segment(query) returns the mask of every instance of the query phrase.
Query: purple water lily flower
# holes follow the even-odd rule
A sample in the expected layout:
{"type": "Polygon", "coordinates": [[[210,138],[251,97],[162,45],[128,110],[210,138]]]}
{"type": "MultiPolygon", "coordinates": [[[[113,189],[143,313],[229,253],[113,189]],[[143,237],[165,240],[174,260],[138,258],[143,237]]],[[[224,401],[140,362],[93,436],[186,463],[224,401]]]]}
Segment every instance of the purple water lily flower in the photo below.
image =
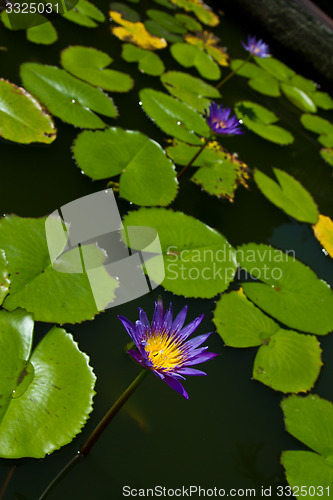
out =
{"type": "Polygon", "coordinates": [[[243,46],[251,55],[263,58],[268,57],[270,56],[269,47],[262,39],[257,40],[254,36],[249,35],[248,37],[247,46],[242,40],[241,42],[243,46]]]}
{"type": "Polygon", "coordinates": [[[155,308],[151,324],[149,322],[145,312],[139,307],[139,318],[134,325],[126,318],[122,316],[118,316],[135,344],[138,350],[129,350],[128,352],[142,367],[151,371],[165,382],[173,389],[188,399],[188,395],[179,380],[185,380],[184,375],[207,375],[203,371],[192,368],[191,366],[210,360],[219,354],[207,352],[207,346],[200,347],[212,333],[200,335],[188,341],[185,340],[197,329],[204,315],[198,317],[186,326],[183,327],[187,311],[187,305],[182,309],[173,321],[172,303],[165,314],[162,298],[155,303],[155,308]]]}
{"type": "Polygon", "coordinates": [[[215,133],[226,135],[235,135],[242,134],[245,133],[241,130],[238,118],[234,115],[230,117],[231,109],[226,107],[224,109],[222,104],[220,107],[216,102],[211,102],[209,109],[209,115],[205,109],[205,113],[206,121],[211,130],[215,133]]]}

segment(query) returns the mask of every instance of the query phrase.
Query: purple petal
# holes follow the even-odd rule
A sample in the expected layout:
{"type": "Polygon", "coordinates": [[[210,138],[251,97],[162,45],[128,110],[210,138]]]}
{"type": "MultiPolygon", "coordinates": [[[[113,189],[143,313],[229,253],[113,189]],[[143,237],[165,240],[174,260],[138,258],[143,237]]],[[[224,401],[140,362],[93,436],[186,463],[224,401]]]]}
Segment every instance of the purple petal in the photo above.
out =
{"type": "Polygon", "coordinates": [[[204,314],[203,314],[195,319],[181,330],[178,334],[182,341],[184,341],[197,329],[201,322],[204,316],[204,314]]]}
{"type": "Polygon", "coordinates": [[[184,363],[184,367],[191,366],[205,362],[219,355],[218,353],[204,352],[200,353],[202,354],[198,354],[198,355],[193,357],[184,363]]]}
{"type": "Polygon", "coordinates": [[[171,328],[172,324],[173,313],[172,309],[172,305],[170,302],[169,308],[164,317],[163,325],[162,328],[166,330],[165,331],[169,332],[171,328]]]}
{"type": "Polygon", "coordinates": [[[151,327],[152,330],[157,330],[161,328],[163,323],[164,317],[164,308],[162,299],[159,298],[157,302],[155,302],[155,306],[151,327]]]}
{"type": "Polygon", "coordinates": [[[212,333],[211,331],[210,333],[204,334],[197,336],[190,340],[186,342],[186,349],[188,349],[189,347],[190,350],[194,349],[198,347],[207,340],[207,339],[212,333]]]}
{"type": "Polygon", "coordinates": [[[187,313],[187,304],[178,314],[172,324],[171,329],[171,333],[175,333],[181,330],[185,321],[187,313]]]}
{"type": "Polygon", "coordinates": [[[118,314],[118,319],[121,321],[127,332],[130,336],[135,343],[136,341],[136,331],[135,327],[126,317],[119,315],[118,314]]]}
{"type": "Polygon", "coordinates": [[[145,366],[145,361],[142,355],[139,351],[135,350],[128,350],[128,354],[137,362],[142,366],[145,366]]]}
{"type": "Polygon", "coordinates": [[[165,376],[164,379],[165,382],[174,390],[180,394],[187,399],[189,399],[189,397],[187,393],[182,385],[178,380],[174,378],[169,376],[165,376]]]}
{"type": "Polygon", "coordinates": [[[139,315],[140,321],[145,327],[150,328],[150,324],[147,317],[146,312],[139,308],[139,315]]]}
{"type": "Polygon", "coordinates": [[[191,368],[187,368],[185,367],[180,369],[176,372],[183,374],[181,375],[200,376],[206,376],[208,375],[204,372],[203,371],[191,368]]]}

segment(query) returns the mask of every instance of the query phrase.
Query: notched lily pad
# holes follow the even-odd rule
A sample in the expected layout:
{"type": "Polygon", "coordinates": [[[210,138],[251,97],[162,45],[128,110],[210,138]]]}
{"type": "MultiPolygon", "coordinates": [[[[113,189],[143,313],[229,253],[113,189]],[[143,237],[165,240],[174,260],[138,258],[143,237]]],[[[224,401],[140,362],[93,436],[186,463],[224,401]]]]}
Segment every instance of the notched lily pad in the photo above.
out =
{"type": "Polygon", "coordinates": [[[4,458],[19,458],[26,457],[41,458],[68,443],[79,433],[86,422],[92,410],[92,403],[96,378],[89,364],[89,358],[79,350],[71,335],[61,328],[52,327],[32,353],[33,320],[32,315],[21,309],[17,309],[11,313],[4,310],[0,310],[0,350],[2,358],[0,369],[0,391],[1,395],[0,418],[0,456],[4,458]]]}
{"type": "Polygon", "coordinates": [[[320,214],[318,222],[312,226],[315,235],[317,239],[321,244],[330,256],[333,258],[333,222],[331,218],[327,216],[320,214]]]}
{"type": "Polygon", "coordinates": [[[192,11],[202,23],[211,26],[217,26],[219,23],[219,19],[217,15],[212,11],[210,7],[201,0],[171,0],[172,3],[180,8],[183,8],[186,12],[192,11]]]}
{"type": "Polygon", "coordinates": [[[189,34],[185,35],[184,39],[190,44],[201,48],[207,52],[220,66],[229,66],[229,58],[225,48],[217,45],[220,40],[220,38],[208,31],[203,31],[195,35],[189,34]]]}
{"type": "Polygon", "coordinates": [[[123,44],[122,49],[122,57],[125,61],[130,62],[138,62],[138,67],[141,72],[146,73],[153,76],[157,76],[161,75],[165,71],[165,67],[163,62],[157,54],[149,50],[143,49],[132,44],[123,44]]]}
{"type": "Polygon", "coordinates": [[[67,11],[62,17],[76,24],[86,27],[90,28],[94,28],[98,26],[98,23],[101,23],[105,21],[105,17],[103,13],[92,3],[87,0],[66,0],[66,5],[67,11]]]}
{"type": "Polygon", "coordinates": [[[17,86],[4,79],[0,79],[0,135],[6,139],[15,142],[26,144],[37,142],[49,144],[55,140],[57,131],[51,117],[36,99],[25,89],[17,86]]]}
{"type": "Polygon", "coordinates": [[[8,263],[4,251],[0,249],[0,306],[3,302],[3,301],[8,293],[9,289],[10,283],[8,268],[8,263]]]}
{"type": "Polygon", "coordinates": [[[220,68],[210,55],[206,53],[203,49],[195,45],[191,45],[187,43],[176,43],[171,46],[171,53],[174,58],[178,63],[187,68],[194,66],[202,77],[212,80],[216,80],[220,78],[221,74],[220,68]]]}
{"type": "Polygon", "coordinates": [[[124,73],[114,70],[104,69],[112,63],[112,58],[106,53],[91,47],[77,46],[71,46],[61,51],[61,63],[64,68],[75,76],[93,85],[109,91],[118,92],[127,92],[132,88],[134,83],[131,77],[124,73]]]}

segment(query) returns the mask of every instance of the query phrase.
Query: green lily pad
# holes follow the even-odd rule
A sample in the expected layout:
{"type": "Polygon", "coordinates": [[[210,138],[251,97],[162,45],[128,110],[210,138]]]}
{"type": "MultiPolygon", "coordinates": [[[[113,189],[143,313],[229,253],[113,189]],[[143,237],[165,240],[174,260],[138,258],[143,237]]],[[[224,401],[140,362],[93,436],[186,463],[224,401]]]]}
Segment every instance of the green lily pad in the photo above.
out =
{"type": "Polygon", "coordinates": [[[123,19],[127,20],[131,22],[136,22],[140,21],[140,17],[139,13],[132,8],[125,4],[120,2],[112,2],[110,5],[110,9],[117,12],[121,13],[123,19]]]}
{"type": "Polygon", "coordinates": [[[303,111],[315,113],[317,110],[316,106],[310,97],[302,90],[288,83],[280,83],[280,87],[282,91],[288,100],[297,107],[303,111]]]}
{"type": "Polygon", "coordinates": [[[166,133],[190,144],[201,144],[201,140],[196,134],[206,137],[210,135],[210,130],[202,116],[186,104],[164,93],[151,89],[146,88],[140,91],[140,98],[143,109],[154,122],[166,133]]]}
{"type": "Polygon", "coordinates": [[[301,122],[303,126],[307,129],[320,135],[318,141],[324,146],[328,148],[333,147],[333,124],[327,120],[316,115],[306,114],[301,115],[301,122]]]}
{"type": "Polygon", "coordinates": [[[219,17],[214,13],[210,7],[201,0],[195,0],[197,1],[189,0],[171,0],[172,3],[180,8],[182,8],[188,12],[190,11],[194,13],[201,22],[210,26],[217,26],[219,23],[219,17]]]}
{"type": "Polygon", "coordinates": [[[333,166],[333,148],[323,148],[320,150],[320,154],[323,159],[330,165],[333,166]]]}
{"type": "Polygon", "coordinates": [[[190,16],[185,14],[182,14],[178,13],[180,14],[175,14],[175,18],[179,21],[186,27],[188,31],[202,31],[202,27],[201,24],[190,16]]]}
{"type": "MultiPolygon", "coordinates": [[[[161,285],[166,289],[176,294],[188,297],[195,297],[210,298],[225,290],[234,276],[237,266],[234,250],[224,237],[224,236],[198,220],[183,213],[160,208],[146,209],[142,208],[137,211],[131,212],[124,217],[124,226],[147,226],[155,228],[158,233],[164,259],[165,277],[161,285]]],[[[145,263],[149,277],[158,282],[161,272],[159,258],[154,256],[145,263]]],[[[142,248],[147,247],[146,242],[142,242],[142,248]]]]}
{"type": "Polygon", "coordinates": [[[74,157],[80,169],[94,180],[107,178],[121,174],[120,179],[119,192],[120,196],[138,205],[157,205],[166,206],[174,199],[177,193],[178,184],[173,163],[167,157],[160,145],[143,134],[139,132],[124,130],[120,128],[110,128],[103,131],[84,131],[76,139],[73,146],[74,157]]]}
{"type": "MultiPolygon", "coordinates": [[[[94,318],[98,312],[87,274],[83,272],[66,272],[65,268],[71,260],[78,258],[78,248],[73,248],[59,257],[57,269],[63,269],[64,272],[57,271],[51,264],[45,233],[45,226],[46,218],[36,219],[21,218],[16,216],[6,216],[0,220],[0,236],[8,263],[8,270],[11,275],[11,282],[10,293],[6,298],[3,304],[4,308],[11,311],[21,307],[32,313],[37,321],[60,323],[75,323],[94,318]]],[[[103,265],[105,258],[105,253],[95,245],[81,245],[86,257],[94,262],[96,267],[101,267],[100,288],[105,297],[105,306],[115,298],[114,290],[118,287],[118,282],[108,274],[103,265]]],[[[60,255],[64,247],[58,250],[60,255]]]]}
{"type": "Polygon", "coordinates": [[[124,73],[115,70],[105,69],[113,60],[106,53],[90,47],[74,46],[70,46],[61,52],[61,63],[64,68],[78,78],[103,89],[115,92],[127,92],[132,88],[134,83],[131,77],[124,73]]]}
{"type": "Polygon", "coordinates": [[[169,32],[179,34],[181,35],[186,33],[187,31],[183,24],[179,21],[173,16],[165,12],[159,10],[151,9],[147,9],[146,13],[148,17],[160,25],[169,32]]]}
{"type": "Polygon", "coordinates": [[[176,43],[171,46],[170,50],[172,55],[177,62],[186,68],[195,67],[201,76],[207,79],[212,80],[218,80],[222,74],[218,65],[209,54],[208,54],[201,48],[195,45],[191,45],[187,43],[176,43]]]}
{"type": "Polygon", "coordinates": [[[56,129],[50,115],[45,111],[37,100],[23,88],[15,85],[6,80],[0,79],[0,136],[11,141],[26,144],[35,142],[50,143],[54,141],[56,137],[56,129]]]}
{"type": "Polygon", "coordinates": [[[321,398],[317,395],[309,395],[305,397],[290,396],[282,401],[281,406],[284,413],[286,427],[287,431],[314,451],[287,451],[283,452],[281,461],[286,470],[287,480],[291,486],[303,485],[308,488],[309,494],[311,489],[311,496],[317,496],[329,498],[329,488],[333,488],[333,406],[331,402],[321,398]]]}
{"type": "Polygon", "coordinates": [[[67,12],[61,16],[68,20],[84,27],[93,28],[99,25],[97,23],[105,22],[105,17],[103,13],[93,4],[87,0],[79,0],[77,3],[77,0],[66,0],[67,12]]]}
{"type": "Polygon", "coordinates": [[[242,290],[223,294],[217,303],[213,320],[219,334],[227,345],[234,347],[247,347],[260,346],[255,359],[253,369],[253,377],[276,390],[284,392],[306,392],[312,388],[319,374],[322,363],[320,358],[321,350],[316,337],[282,329],[271,319],[246,298],[242,290]]]}
{"type": "Polygon", "coordinates": [[[182,36],[176,34],[169,31],[154,20],[149,19],[144,22],[145,29],[146,28],[149,32],[149,33],[157,37],[163,38],[169,42],[171,43],[182,42],[183,40],[182,36]]]}
{"type": "MultiPolygon", "coordinates": [[[[247,182],[249,178],[249,171],[246,164],[237,159],[235,156],[225,152],[218,142],[211,141],[193,163],[193,167],[201,166],[192,177],[191,180],[202,187],[206,191],[212,195],[225,198],[232,202],[237,188],[241,183],[244,187],[248,187],[247,182]]],[[[187,165],[199,150],[199,147],[186,144],[173,139],[172,145],[167,148],[167,154],[179,165],[187,165]]]]}
{"type": "Polygon", "coordinates": [[[0,305],[2,304],[9,290],[10,282],[8,270],[8,263],[4,251],[0,249],[0,305]]]}
{"type": "Polygon", "coordinates": [[[253,367],[253,377],[276,390],[286,393],[308,392],[314,385],[319,375],[322,364],[321,359],[321,351],[319,343],[315,336],[301,334],[290,330],[280,329],[270,340],[259,348],[253,367]]]}
{"type": "Polygon", "coordinates": [[[249,101],[241,101],[236,104],[235,109],[237,116],[244,124],[247,127],[256,134],[269,141],[283,145],[291,144],[294,140],[294,139],[291,133],[283,128],[272,124],[276,122],[278,118],[274,113],[260,105],[249,101]]]}
{"type": "Polygon", "coordinates": [[[288,174],[280,169],[274,168],[273,171],[278,181],[276,182],[263,173],[256,169],[254,174],[254,178],[260,190],[270,201],[283,210],[289,215],[300,221],[314,224],[318,221],[319,213],[318,209],[312,197],[309,193],[298,181],[288,174]]]}
{"type": "Polygon", "coordinates": [[[307,79],[300,75],[295,74],[297,75],[292,76],[290,80],[291,84],[304,92],[309,95],[313,94],[317,89],[317,85],[311,80],[307,79]]]}
{"type": "Polygon", "coordinates": [[[111,117],[117,117],[117,111],[112,100],[100,90],[93,87],[85,83],[70,75],[65,71],[53,66],[49,66],[36,63],[25,63],[21,65],[20,74],[25,87],[34,95],[40,99],[42,103],[46,105],[50,112],[64,121],[76,126],[86,128],[105,128],[105,123],[93,113],[93,111],[111,117]]]}
{"type": "Polygon", "coordinates": [[[266,245],[257,245],[252,243],[237,248],[237,255],[240,266],[251,276],[262,282],[247,282],[242,285],[245,293],[253,302],[270,315],[289,327],[302,331],[321,335],[325,335],[333,330],[333,293],[328,284],[318,278],[312,270],[291,256],[279,250],[266,245]]]}
{"type": "Polygon", "coordinates": [[[242,60],[237,59],[232,61],[231,66],[232,70],[238,73],[236,74],[242,76],[249,78],[248,85],[256,91],[269,96],[273,97],[277,97],[281,94],[280,90],[280,86],[278,80],[271,75],[255,64],[250,62],[246,62],[242,60]]]}
{"type": "Polygon", "coordinates": [[[32,353],[33,320],[31,315],[25,311],[18,309],[10,313],[4,310],[0,311],[0,341],[2,357],[0,384],[1,399],[0,416],[0,456],[4,458],[15,458],[28,457],[41,458],[68,443],[80,432],[92,410],[92,403],[96,378],[89,364],[89,358],[79,350],[71,335],[61,328],[53,327],[45,336],[32,353]]]}
{"type": "Polygon", "coordinates": [[[318,91],[316,91],[312,96],[313,102],[319,107],[323,109],[328,110],[333,109],[333,100],[329,94],[324,92],[318,91]]]}
{"type": "Polygon", "coordinates": [[[274,58],[275,57],[270,57],[262,58],[255,56],[254,59],[257,64],[263,69],[269,73],[275,78],[281,81],[288,81],[295,76],[295,72],[290,68],[280,61],[274,58]]]}
{"type": "Polygon", "coordinates": [[[219,91],[214,87],[208,84],[202,80],[182,72],[170,71],[161,76],[161,80],[166,89],[173,95],[192,107],[202,113],[209,107],[211,99],[206,99],[206,97],[213,98],[221,98],[219,91]]]}
{"type": "Polygon", "coordinates": [[[213,319],[217,332],[221,337],[227,346],[242,348],[260,346],[269,341],[280,329],[279,325],[265,314],[251,302],[247,299],[241,288],[240,290],[222,294],[220,298],[216,303],[216,307],[214,311],[213,319]]]}
{"type": "Polygon", "coordinates": [[[165,71],[165,67],[163,62],[157,54],[149,50],[143,49],[132,44],[122,44],[122,57],[125,61],[130,62],[139,62],[138,66],[140,71],[148,74],[153,76],[157,76],[161,75],[165,71]]]}
{"type": "Polygon", "coordinates": [[[58,38],[58,35],[56,30],[51,22],[45,22],[45,23],[29,28],[26,33],[27,39],[31,42],[38,44],[46,45],[50,45],[56,42],[58,38]]]}

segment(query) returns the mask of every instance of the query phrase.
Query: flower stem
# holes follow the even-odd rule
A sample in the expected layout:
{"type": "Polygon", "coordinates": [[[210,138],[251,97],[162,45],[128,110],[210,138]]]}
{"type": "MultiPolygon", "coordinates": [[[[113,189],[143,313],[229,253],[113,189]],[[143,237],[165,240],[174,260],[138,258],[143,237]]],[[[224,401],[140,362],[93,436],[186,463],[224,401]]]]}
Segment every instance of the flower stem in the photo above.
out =
{"type": "Polygon", "coordinates": [[[78,452],[63,468],[52,481],[51,481],[38,500],[43,500],[59,480],[81,459],[87,456],[101,435],[115,416],[140,384],[143,379],[150,372],[147,370],[142,370],[139,374],[116,401],[100,422],[95,428],[78,452]]]}
{"type": "Polygon", "coordinates": [[[16,468],[16,465],[15,465],[11,467],[4,483],[2,488],[0,492],[0,500],[2,499],[5,493],[12,476],[16,468]]]}
{"type": "Polygon", "coordinates": [[[208,137],[203,144],[197,152],[186,166],[178,173],[177,177],[178,181],[185,173],[188,169],[190,167],[191,167],[194,162],[205,148],[208,143],[211,139],[211,137],[208,137]]]}
{"type": "Polygon", "coordinates": [[[234,70],[231,72],[223,79],[216,85],[217,90],[218,89],[224,85],[229,79],[237,73],[238,73],[241,68],[251,59],[252,55],[250,53],[249,55],[237,69],[238,70],[234,70]]]}

